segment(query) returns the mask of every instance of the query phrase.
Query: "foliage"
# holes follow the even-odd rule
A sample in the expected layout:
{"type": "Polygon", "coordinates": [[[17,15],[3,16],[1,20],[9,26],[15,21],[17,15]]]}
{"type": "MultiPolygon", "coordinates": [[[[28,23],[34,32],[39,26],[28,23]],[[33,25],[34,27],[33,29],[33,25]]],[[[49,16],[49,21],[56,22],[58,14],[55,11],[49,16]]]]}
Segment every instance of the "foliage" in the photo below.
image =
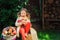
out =
{"type": "Polygon", "coordinates": [[[17,17],[17,12],[20,11],[20,9],[24,7],[28,9],[31,6],[32,8],[29,9],[30,10],[31,16],[34,16],[34,17],[31,17],[33,19],[32,21],[39,21],[39,17],[40,17],[40,12],[39,12],[40,11],[39,8],[36,5],[34,6],[31,3],[30,6],[28,6],[29,5],[28,1],[29,2],[29,0],[0,0],[0,26],[1,27],[0,30],[2,30],[4,27],[7,27],[7,26],[15,26],[14,22],[15,23],[17,17]],[[34,20],[33,18],[35,18],[34,20]],[[34,13],[35,13],[35,16],[34,13]],[[31,5],[32,5],[32,6],[31,5]],[[37,19],[36,19],[37,18],[37,19]]]}
{"type": "Polygon", "coordinates": [[[9,25],[14,26],[15,21],[17,16],[17,12],[20,11],[21,8],[27,5],[28,1],[29,0],[0,0],[0,25],[1,29],[0,30],[4,27],[9,26],[9,25]]]}

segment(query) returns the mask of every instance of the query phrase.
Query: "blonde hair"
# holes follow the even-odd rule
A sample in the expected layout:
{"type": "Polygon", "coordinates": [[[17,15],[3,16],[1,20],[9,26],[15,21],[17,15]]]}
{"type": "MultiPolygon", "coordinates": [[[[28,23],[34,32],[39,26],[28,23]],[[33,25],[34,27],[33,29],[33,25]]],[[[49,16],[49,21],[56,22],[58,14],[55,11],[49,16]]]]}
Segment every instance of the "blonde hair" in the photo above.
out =
{"type": "Polygon", "coordinates": [[[23,9],[26,13],[27,18],[30,19],[30,14],[26,8],[22,8],[17,14],[17,16],[21,17],[20,16],[22,10],[23,12],[23,9]]]}

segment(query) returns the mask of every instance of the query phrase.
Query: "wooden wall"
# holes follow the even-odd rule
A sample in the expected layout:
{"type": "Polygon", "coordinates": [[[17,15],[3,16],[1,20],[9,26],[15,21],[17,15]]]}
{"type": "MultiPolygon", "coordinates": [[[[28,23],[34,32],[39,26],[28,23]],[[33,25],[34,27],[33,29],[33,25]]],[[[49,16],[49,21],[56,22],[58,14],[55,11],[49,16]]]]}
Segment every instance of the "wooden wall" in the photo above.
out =
{"type": "Polygon", "coordinates": [[[44,23],[43,29],[47,29],[50,30],[48,29],[53,30],[60,30],[60,0],[43,0],[43,9],[42,7],[43,11],[43,15],[42,13],[43,17],[44,23]]]}

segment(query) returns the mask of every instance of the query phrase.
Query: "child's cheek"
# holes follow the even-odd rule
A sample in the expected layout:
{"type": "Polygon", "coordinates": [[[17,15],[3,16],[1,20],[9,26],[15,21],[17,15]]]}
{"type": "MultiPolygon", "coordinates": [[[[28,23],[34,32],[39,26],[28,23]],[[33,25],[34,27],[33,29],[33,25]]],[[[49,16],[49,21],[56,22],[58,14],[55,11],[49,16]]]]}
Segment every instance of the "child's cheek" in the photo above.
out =
{"type": "Polygon", "coordinates": [[[13,33],[15,36],[16,32],[16,31],[14,31],[13,33]]]}

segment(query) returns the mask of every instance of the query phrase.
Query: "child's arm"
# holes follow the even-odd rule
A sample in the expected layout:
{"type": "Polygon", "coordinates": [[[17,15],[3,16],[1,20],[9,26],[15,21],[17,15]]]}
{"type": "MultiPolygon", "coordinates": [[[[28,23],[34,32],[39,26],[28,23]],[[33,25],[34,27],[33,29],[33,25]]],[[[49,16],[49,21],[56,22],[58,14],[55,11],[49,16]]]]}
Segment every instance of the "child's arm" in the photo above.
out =
{"type": "Polygon", "coordinates": [[[6,28],[4,28],[2,34],[4,36],[8,35],[7,34],[7,32],[6,28]]]}

